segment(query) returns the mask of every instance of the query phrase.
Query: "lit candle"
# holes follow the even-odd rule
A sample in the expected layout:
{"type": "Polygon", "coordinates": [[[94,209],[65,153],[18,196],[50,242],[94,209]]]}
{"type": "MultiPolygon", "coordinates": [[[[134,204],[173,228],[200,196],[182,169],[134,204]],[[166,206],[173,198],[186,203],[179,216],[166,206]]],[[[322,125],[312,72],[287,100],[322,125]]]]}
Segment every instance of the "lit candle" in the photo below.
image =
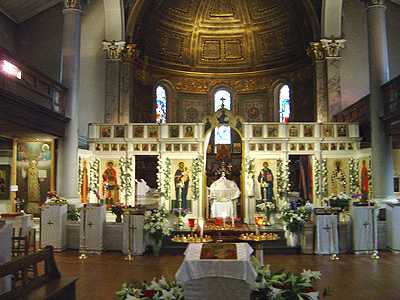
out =
{"type": "Polygon", "coordinates": [[[204,237],[203,236],[203,228],[204,222],[201,218],[201,220],[198,220],[198,224],[200,227],[200,238],[204,237]]]}
{"type": "Polygon", "coordinates": [[[223,220],[223,226],[225,227],[226,222],[225,224],[226,214],[226,212],[222,212],[222,215],[221,213],[223,220]]]}
{"type": "Polygon", "coordinates": [[[231,219],[232,223],[232,227],[236,226],[235,225],[234,221],[234,217],[232,215],[231,219]]]}

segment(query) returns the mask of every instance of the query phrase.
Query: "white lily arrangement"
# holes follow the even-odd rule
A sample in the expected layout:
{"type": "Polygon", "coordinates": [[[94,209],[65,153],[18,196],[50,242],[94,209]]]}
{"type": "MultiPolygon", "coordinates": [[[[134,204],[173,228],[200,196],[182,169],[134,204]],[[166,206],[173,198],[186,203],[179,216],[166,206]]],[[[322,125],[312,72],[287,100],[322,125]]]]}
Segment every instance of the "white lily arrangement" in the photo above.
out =
{"type": "Polygon", "coordinates": [[[315,187],[315,191],[317,198],[321,195],[321,164],[319,160],[315,156],[313,157],[314,163],[314,177],[315,187]]]}
{"type": "Polygon", "coordinates": [[[257,204],[257,208],[258,208],[266,213],[266,214],[271,212],[275,210],[276,208],[275,204],[272,202],[264,201],[266,202],[263,202],[259,204],[257,204]]]}
{"type": "Polygon", "coordinates": [[[277,218],[281,220],[286,230],[292,233],[298,233],[302,224],[310,221],[312,212],[314,209],[314,205],[308,202],[303,206],[298,206],[297,201],[293,201],[290,203],[286,201],[281,208],[281,212],[276,215],[277,218]]]}
{"type": "Polygon", "coordinates": [[[196,201],[199,199],[200,195],[200,176],[202,171],[203,163],[201,156],[198,157],[193,160],[192,169],[192,182],[193,180],[192,186],[193,196],[193,200],[196,201]]]}
{"type": "Polygon", "coordinates": [[[78,167],[79,165],[78,172],[78,194],[81,194],[82,190],[83,175],[83,171],[82,158],[80,155],[78,158],[78,167]]]}
{"type": "Polygon", "coordinates": [[[289,169],[289,160],[285,161],[278,159],[277,162],[277,193],[279,198],[283,200],[283,199],[288,192],[290,188],[289,177],[290,174],[289,169]]]}
{"type": "Polygon", "coordinates": [[[324,157],[321,161],[321,195],[323,198],[328,196],[328,176],[327,163],[327,159],[325,158],[324,157]]]}
{"type": "Polygon", "coordinates": [[[133,167],[133,158],[131,157],[121,157],[119,160],[119,166],[121,173],[121,181],[120,188],[123,193],[128,197],[132,195],[133,191],[132,181],[133,167]]]}
{"type": "Polygon", "coordinates": [[[94,193],[98,193],[99,187],[99,173],[100,159],[93,157],[92,157],[90,161],[90,191],[94,193]]]}
{"type": "Polygon", "coordinates": [[[350,193],[351,195],[360,193],[359,192],[359,188],[360,186],[359,179],[359,161],[358,159],[350,158],[349,161],[349,166],[350,186],[350,193]]]}
{"type": "Polygon", "coordinates": [[[171,193],[170,189],[171,173],[171,160],[167,157],[164,163],[160,155],[158,156],[157,167],[157,180],[158,190],[164,195],[165,201],[169,202],[171,193]]]}

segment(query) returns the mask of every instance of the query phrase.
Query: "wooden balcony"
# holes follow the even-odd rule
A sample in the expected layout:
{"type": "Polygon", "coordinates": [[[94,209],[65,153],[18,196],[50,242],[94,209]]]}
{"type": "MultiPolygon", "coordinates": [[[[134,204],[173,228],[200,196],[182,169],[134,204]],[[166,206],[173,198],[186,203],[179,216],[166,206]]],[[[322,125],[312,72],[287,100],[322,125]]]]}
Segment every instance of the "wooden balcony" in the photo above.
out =
{"type": "Polygon", "coordinates": [[[6,72],[2,68],[0,71],[0,119],[14,124],[18,124],[37,131],[57,136],[64,136],[65,127],[69,119],[65,114],[65,103],[67,88],[40,71],[21,60],[11,53],[0,47],[0,66],[3,67],[4,61],[12,64],[20,70],[20,76],[17,77],[6,72]]]}
{"type": "Polygon", "coordinates": [[[384,116],[380,118],[382,119],[385,125],[385,133],[392,136],[393,140],[396,144],[400,143],[400,76],[396,77],[382,86],[384,97],[384,116]]]}

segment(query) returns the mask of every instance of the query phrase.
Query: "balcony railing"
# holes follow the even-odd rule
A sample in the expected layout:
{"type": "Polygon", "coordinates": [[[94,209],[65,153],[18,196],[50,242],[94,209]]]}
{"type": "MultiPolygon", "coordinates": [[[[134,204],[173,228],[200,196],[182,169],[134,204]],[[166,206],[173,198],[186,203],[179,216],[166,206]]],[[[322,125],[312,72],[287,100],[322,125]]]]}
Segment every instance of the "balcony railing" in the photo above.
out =
{"type": "Polygon", "coordinates": [[[65,116],[65,97],[67,90],[67,88],[45,74],[21,60],[0,46],[0,63],[2,67],[5,61],[6,62],[16,67],[20,72],[19,76],[10,74],[13,72],[8,73],[2,69],[0,71],[0,90],[5,91],[55,112],[65,116]]]}
{"type": "Polygon", "coordinates": [[[384,115],[382,118],[385,124],[385,130],[386,134],[391,135],[398,140],[400,139],[400,76],[397,77],[386,83],[382,87],[383,92],[384,96],[384,115]]]}

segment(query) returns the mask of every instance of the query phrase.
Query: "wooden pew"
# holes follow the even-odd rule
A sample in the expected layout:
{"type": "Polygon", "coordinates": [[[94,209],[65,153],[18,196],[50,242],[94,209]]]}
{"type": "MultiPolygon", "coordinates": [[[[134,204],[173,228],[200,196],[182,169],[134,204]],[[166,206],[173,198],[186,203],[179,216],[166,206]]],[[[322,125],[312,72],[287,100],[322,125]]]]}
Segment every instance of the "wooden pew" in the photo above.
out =
{"type": "Polygon", "coordinates": [[[62,277],[56,265],[52,246],[47,246],[46,248],[25,256],[18,257],[14,260],[0,265],[0,278],[9,275],[13,276],[14,278],[18,277],[18,281],[13,280],[13,285],[12,290],[4,294],[0,295],[0,300],[10,300],[14,299],[33,300],[41,299],[42,300],[72,300],[76,299],[75,290],[75,283],[78,278],[76,277],[62,277]],[[43,265],[43,271],[33,278],[28,275],[28,270],[31,266],[36,265],[40,268],[41,262],[43,265]]]}

